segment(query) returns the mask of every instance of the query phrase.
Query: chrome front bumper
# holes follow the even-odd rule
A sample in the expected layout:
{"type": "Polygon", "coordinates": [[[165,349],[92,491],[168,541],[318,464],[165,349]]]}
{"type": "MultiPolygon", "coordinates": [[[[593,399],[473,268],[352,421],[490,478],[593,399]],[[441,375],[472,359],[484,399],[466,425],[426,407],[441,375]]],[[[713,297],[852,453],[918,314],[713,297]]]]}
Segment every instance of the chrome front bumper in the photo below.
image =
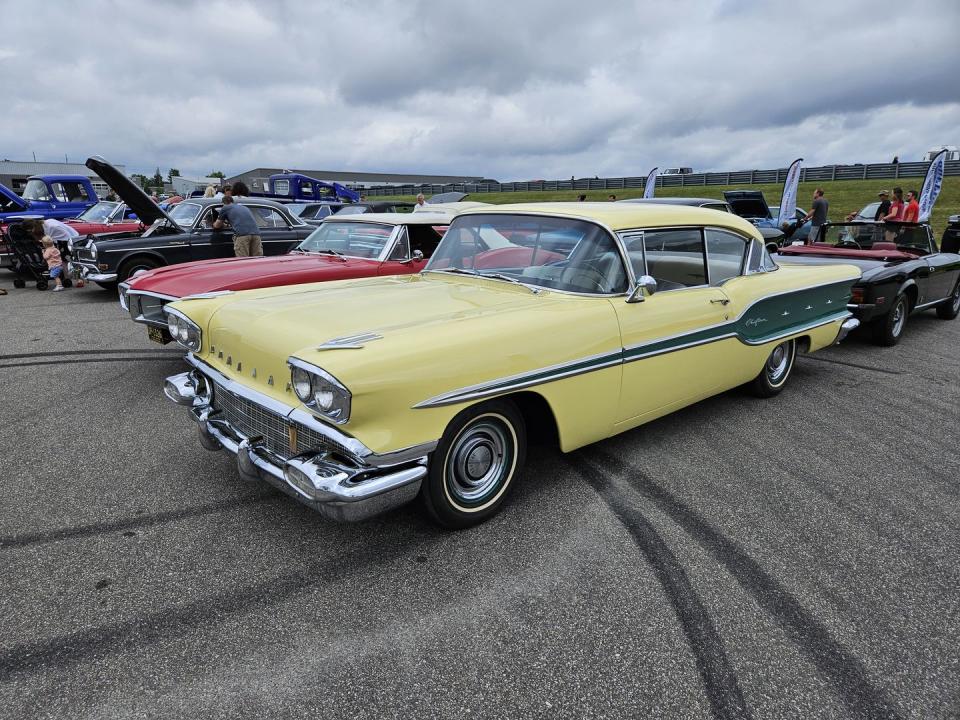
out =
{"type": "Polygon", "coordinates": [[[849,333],[856,329],[860,325],[860,321],[855,318],[851,317],[843,321],[834,344],[839,344],[846,338],[849,333]]]}
{"type": "Polygon", "coordinates": [[[103,273],[95,266],[91,266],[87,264],[79,262],[70,262],[67,267],[71,273],[77,271],[82,279],[94,282],[115,282],[118,278],[117,273],[103,273]]]}
{"type": "MultiPolygon", "coordinates": [[[[316,420],[310,428],[330,440],[329,444],[316,447],[288,458],[282,457],[268,448],[262,437],[249,437],[231,424],[216,407],[216,392],[243,393],[247,400],[255,402],[259,394],[235,383],[189,354],[186,358],[196,369],[168,377],[163,388],[167,397],[178,404],[189,407],[191,417],[198,424],[201,444],[210,451],[225,449],[237,456],[238,471],[246,480],[264,480],[330,519],[341,521],[359,521],[387,511],[413,500],[419,492],[422,479],[427,473],[428,456],[437,443],[431,443],[384,455],[374,453],[353,438],[316,420]]],[[[291,409],[289,415],[292,425],[310,422],[308,414],[291,409]]]]}

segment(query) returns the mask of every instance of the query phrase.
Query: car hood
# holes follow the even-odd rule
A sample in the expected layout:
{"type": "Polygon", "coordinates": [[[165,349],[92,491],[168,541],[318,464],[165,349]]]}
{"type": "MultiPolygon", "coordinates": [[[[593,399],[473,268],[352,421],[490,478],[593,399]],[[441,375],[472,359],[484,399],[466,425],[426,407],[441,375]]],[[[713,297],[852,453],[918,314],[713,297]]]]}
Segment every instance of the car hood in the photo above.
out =
{"type": "MultiPolygon", "coordinates": [[[[500,281],[433,273],[416,274],[264,289],[205,299],[184,299],[171,305],[201,325],[204,345],[197,357],[219,371],[284,403],[296,405],[298,400],[285,388],[290,375],[286,360],[291,355],[325,369],[350,388],[355,400],[388,385],[401,393],[413,392],[408,385],[421,385],[425,376],[444,388],[462,378],[468,384],[501,374],[499,364],[513,369],[536,368],[621,348],[613,305],[605,298],[588,299],[545,290],[535,294],[529,288],[500,281]],[[562,344],[544,338],[565,338],[562,344]],[[491,353],[491,341],[501,349],[491,353]]],[[[420,402],[412,396],[402,402],[420,402]]]]}
{"type": "Polygon", "coordinates": [[[292,253],[270,257],[238,257],[199,261],[162,267],[137,276],[130,284],[130,290],[151,292],[178,298],[200,293],[228,290],[244,290],[300,283],[317,282],[375,274],[380,264],[377,260],[350,258],[344,260],[328,255],[301,253],[292,253]]]}
{"type": "Polygon", "coordinates": [[[740,190],[736,191],[725,191],[724,196],[734,213],[748,219],[768,219],[770,215],[770,210],[762,192],[753,190],[740,190]]]}
{"type": "Polygon", "coordinates": [[[29,208],[29,203],[17,195],[12,190],[1,184],[0,185],[0,212],[5,213],[12,213],[23,212],[29,208]]]}
{"type": "Polygon", "coordinates": [[[176,226],[175,222],[139,187],[102,157],[96,156],[87,159],[85,165],[92,170],[112,188],[124,203],[137,214],[138,218],[144,225],[148,226],[161,219],[166,219],[172,226],[176,226]]]}

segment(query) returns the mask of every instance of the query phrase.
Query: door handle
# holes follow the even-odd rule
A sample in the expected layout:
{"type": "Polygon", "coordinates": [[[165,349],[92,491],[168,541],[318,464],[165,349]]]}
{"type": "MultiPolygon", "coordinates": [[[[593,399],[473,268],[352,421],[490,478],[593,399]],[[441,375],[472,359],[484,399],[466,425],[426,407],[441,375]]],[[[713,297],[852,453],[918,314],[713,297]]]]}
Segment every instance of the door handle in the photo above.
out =
{"type": "Polygon", "coordinates": [[[712,299],[709,301],[713,304],[720,304],[725,306],[731,302],[728,298],[723,298],[721,299],[712,299]]]}

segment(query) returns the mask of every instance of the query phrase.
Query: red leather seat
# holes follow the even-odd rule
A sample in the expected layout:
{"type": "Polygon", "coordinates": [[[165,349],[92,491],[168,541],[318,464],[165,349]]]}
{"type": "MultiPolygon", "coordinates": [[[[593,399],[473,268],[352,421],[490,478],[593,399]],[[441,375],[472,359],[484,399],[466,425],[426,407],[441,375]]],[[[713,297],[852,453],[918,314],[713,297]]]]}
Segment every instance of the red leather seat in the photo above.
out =
{"type": "Polygon", "coordinates": [[[896,244],[892,242],[888,242],[882,241],[882,242],[874,242],[870,249],[874,250],[895,251],[899,249],[896,244]]]}

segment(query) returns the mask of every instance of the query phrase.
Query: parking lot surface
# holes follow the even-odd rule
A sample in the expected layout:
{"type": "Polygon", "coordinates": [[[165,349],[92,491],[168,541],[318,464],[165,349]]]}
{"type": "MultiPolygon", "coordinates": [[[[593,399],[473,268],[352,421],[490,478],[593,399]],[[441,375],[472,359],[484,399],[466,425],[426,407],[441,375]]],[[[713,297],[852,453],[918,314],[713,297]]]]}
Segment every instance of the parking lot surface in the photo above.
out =
{"type": "Polygon", "coordinates": [[[911,318],[905,339],[895,349],[876,348],[855,334],[841,346],[800,360],[788,389],[768,402],[733,391],[573,454],[536,447],[508,505],[493,521],[463,532],[439,531],[413,506],[356,526],[332,524],[280,493],[240,480],[230,454],[202,450],[185,410],[164,399],[161,380],[184,367],[176,347],[155,345],[120,310],[112,294],[94,287],[58,293],[14,289],[5,271],[0,278],[0,363],[3,378],[0,531],[0,716],[24,718],[230,717],[943,718],[960,716],[960,388],[960,321],[943,322],[930,313],[911,318]]]}

